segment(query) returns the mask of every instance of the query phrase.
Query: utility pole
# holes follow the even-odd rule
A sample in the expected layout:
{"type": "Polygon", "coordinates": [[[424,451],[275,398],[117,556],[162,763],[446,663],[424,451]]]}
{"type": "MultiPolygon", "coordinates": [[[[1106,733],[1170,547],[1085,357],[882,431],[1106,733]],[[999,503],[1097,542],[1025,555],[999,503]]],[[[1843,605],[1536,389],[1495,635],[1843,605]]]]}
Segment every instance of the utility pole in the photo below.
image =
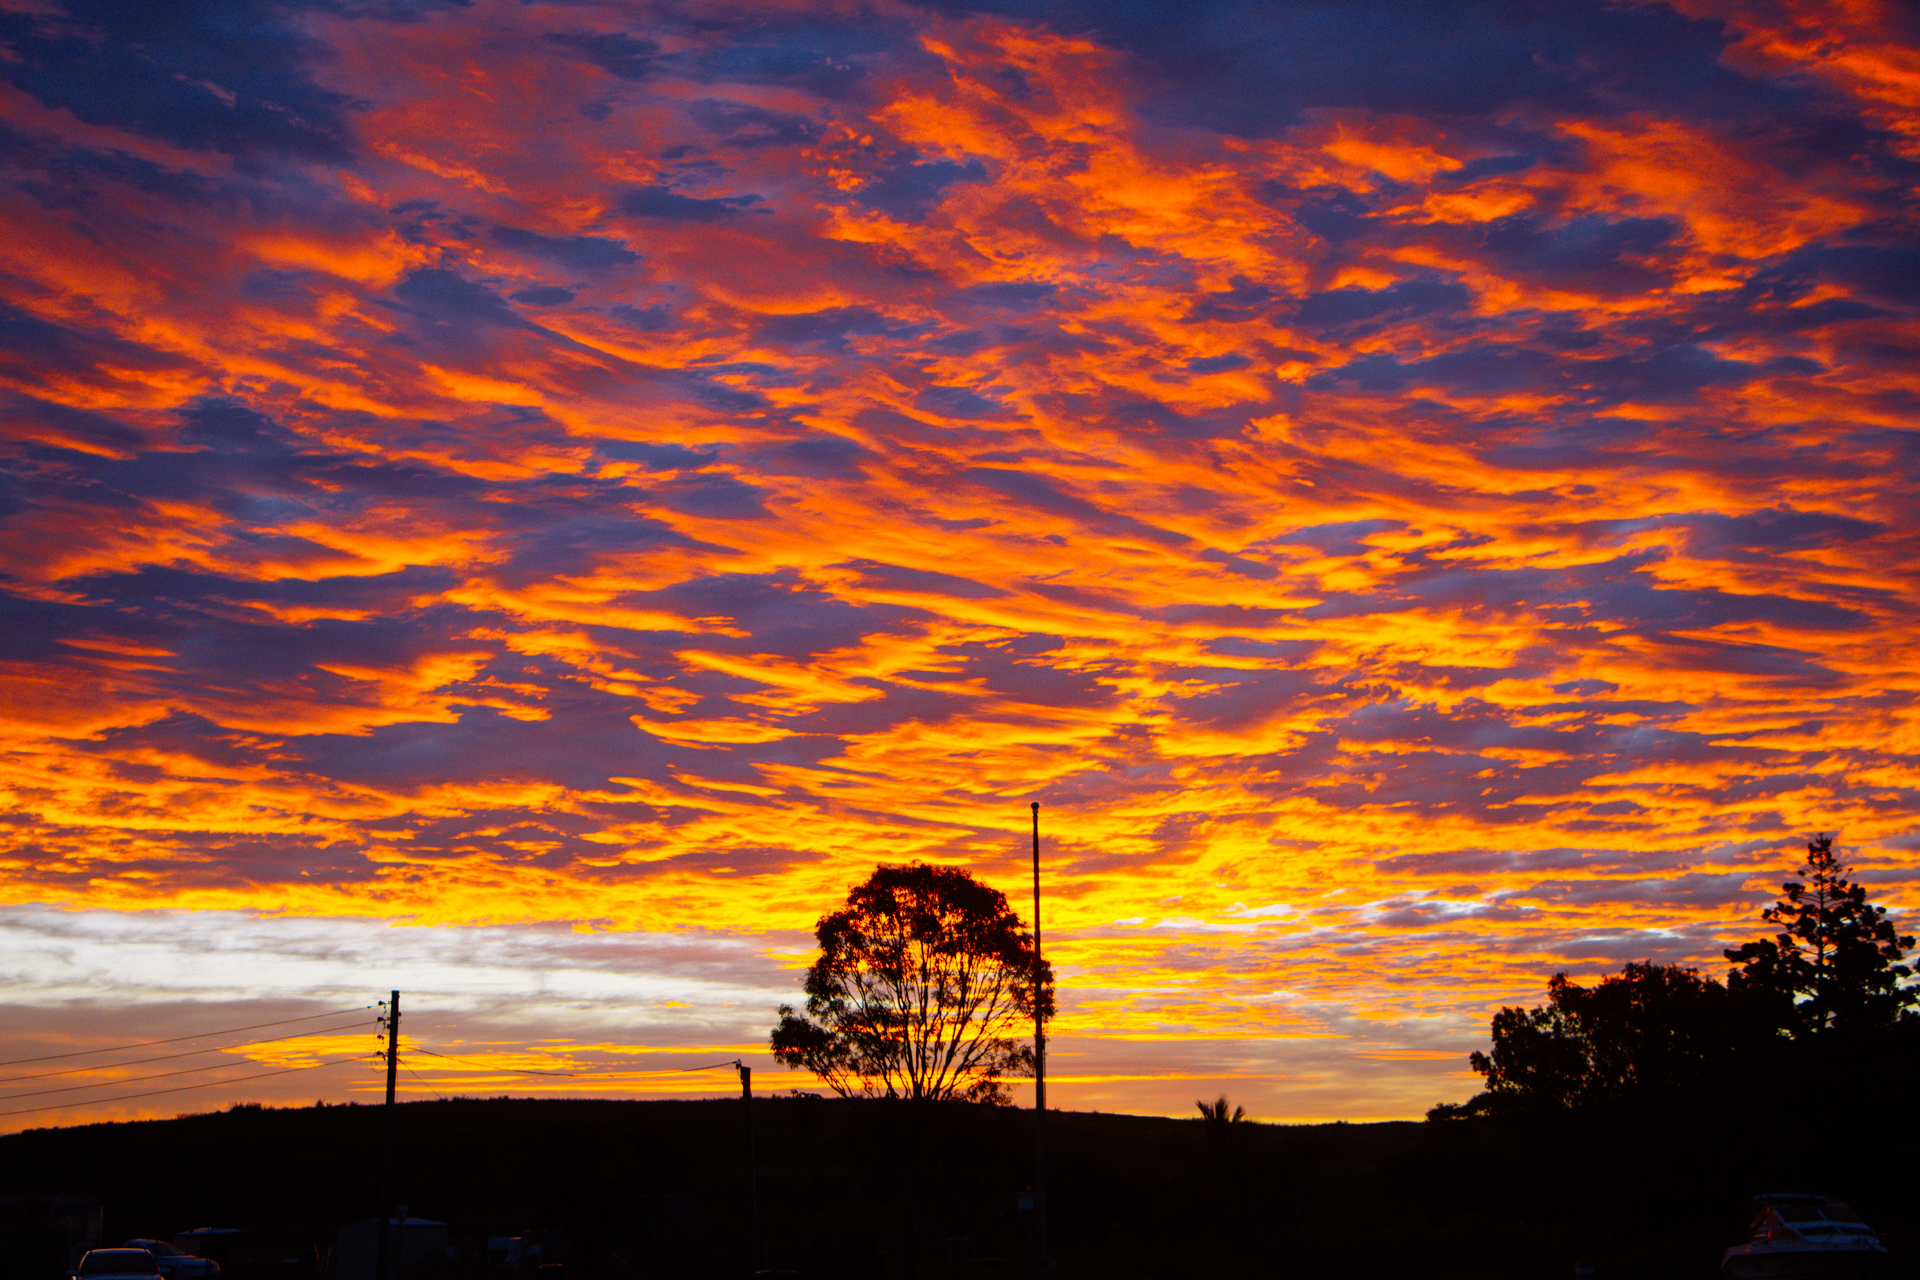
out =
{"type": "Polygon", "coordinates": [[[1038,1261],[1043,1268],[1048,1266],[1046,1127],[1044,998],[1041,934],[1039,804],[1032,802],[1033,920],[1035,963],[1034,1009],[1036,1148],[1035,1212],[1036,1216],[1038,1261]]]}
{"type": "MultiPolygon", "coordinates": [[[[387,1032],[385,1105],[391,1109],[396,1103],[396,1090],[400,1018],[400,992],[394,989],[390,994],[386,1024],[387,1032]]],[[[388,1111],[389,1121],[392,1113],[388,1111]]]]}
{"type": "Polygon", "coordinates": [[[735,1065],[740,1075],[746,1120],[749,1194],[752,1225],[755,1268],[763,1271],[767,1265],[757,1195],[757,1169],[751,1085],[751,1068],[736,1060],[735,1065]]]}
{"type": "Polygon", "coordinates": [[[376,1280],[388,1280],[393,1272],[389,1238],[393,1199],[395,1133],[394,1126],[400,1021],[400,991],[392,990],[383,1021],[386,1037],[386,1083],[384,1117],[384,1154],[380,1206],[377,1227],[376,1280]]]}

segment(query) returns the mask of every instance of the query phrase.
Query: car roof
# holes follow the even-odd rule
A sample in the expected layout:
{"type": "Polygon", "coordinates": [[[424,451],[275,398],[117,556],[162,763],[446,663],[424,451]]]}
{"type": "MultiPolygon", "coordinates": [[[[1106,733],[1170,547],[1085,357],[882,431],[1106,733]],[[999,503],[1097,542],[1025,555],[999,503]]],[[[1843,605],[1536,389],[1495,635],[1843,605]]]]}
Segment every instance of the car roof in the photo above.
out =
{"type": "Polygon", "coordinates": [[[83,1255],[80,1264],[81,1270],[88,1270],[91,1262],[89,1274],[95,1277],[116,1274],[157,1275],[159,1270],[154,1255],[146,1249],[119,1247],[90,1250],[83,1255]]]}

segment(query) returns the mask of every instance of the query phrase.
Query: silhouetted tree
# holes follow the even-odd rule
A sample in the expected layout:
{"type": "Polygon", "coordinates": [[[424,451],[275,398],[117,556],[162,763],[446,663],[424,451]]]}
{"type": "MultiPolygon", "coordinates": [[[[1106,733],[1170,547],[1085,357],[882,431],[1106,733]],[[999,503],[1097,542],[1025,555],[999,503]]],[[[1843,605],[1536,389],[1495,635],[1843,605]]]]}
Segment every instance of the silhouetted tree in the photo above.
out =
{"type": "Polygon", "coordinates": [[[1762,915],[1782,932],[1724,953],[1735,966],[1725,986],[1682,967],[1634,963],[1590,989],[1555,974],[1546,1006],[1501,1009],[1492,1020],[1492,1053],[1472,1053],[1470,1063],[1487,1081],[1487,1090],[1465,1105],[1441,1104],[1428,1113],[1435,1120],[1522,1108],[1565,1110],[1608,1099],[1693,1096],[1746,1094],[1748,1103],[1814,1070],[1830,1081],[1837,1069],[1852,1072],[1855,1088],[1878,1088],[1874,1081],[1920,1046],[1920,987],[1906,984],[1913,968],[1901,962],[1915,938],[1898,934],[1883,908],[1871,904],[1833,852],[1831,836],[1814,837],[1799,878],[1782,885],[1783,898],[1762,915]]]}
{"type": "Polygon", "coordinates": [[[1828,834],[1811,838],[1799,878],[1782,884],[1783,899],[1763,912],[1763,919],[1782,928],[1775,937],[1751,942],[1724,954],[1736,965],[1728,983],[1734,990],[1769,1003],[1783,1026],[1797,1037],[1873,1033],[1915,1016],[1911,1008],[1920,1000],[1920,988],[1902,984],[1914,971],[1901,962],[1915,938],[1898,935],[1884,908],[1867,903],[1865,889],[1846,880],[1852,869],[1840,864],[1828,834]]]}
{"type": "Polygon", "coordinates": [[[1234,1106],[1230,1115],[1228,1100],[1222,1095],[1216,1102],[1210,1104],[1202,1100],[1195,1102],[1204,1119],[1210,1122],[1225,1124],[1243,1121],[1245,1117],[1244,1107],[1234,1106]]]}
{"type": "Polygon", "coordinates": [[[1221,1133],[1246,1120],[1244,1107],[1234,1105],[1229,1113],[1229,1102],[1224,1095],[1211,1104],[1203,1100],[1197,1100],[1196,1104],[1210,1133],[1221,1133]]]}
{"type": "Polygon", "coordinates": [[[1514,1106],[1567,1109],[1600,1100],[1682,1094],[1706,1085],[1724,1071],[1734,1052],[1767,1032],[1750,1007],[1718,982],[1686,967],[1633,962],[1592,988],[1584,987],[1559,973],[1550,980],[1548,1005],[1531,1009],[1502,1008],[1492,1020],[1492,1053],[1471,1053],[1470,1066],[1487,1080],[1487,1092],[1464,1108],[1435,1108],[1436,1118],[1514,1106]]]}
{"type": "Polygon", "coordinates": [[[847,906],[822,918],[815,929],[821,952],[805,979],[806,1017],[784,1005],[770,1041],[774,1057],[790,1068],[811,1070],[843,1096],[855,1095],[1007,1102],[1003,1077],[1032,1073],[1032,1047],[1015,1042],[1014,1033],[1031,1024],[1036,999],[1050,1015],[1053,996],[1051,966],[1036,967],[1032,938],[1000,892],[978,882],[963,870],[918,864],[881,867],[848,894],[847,906]]]}

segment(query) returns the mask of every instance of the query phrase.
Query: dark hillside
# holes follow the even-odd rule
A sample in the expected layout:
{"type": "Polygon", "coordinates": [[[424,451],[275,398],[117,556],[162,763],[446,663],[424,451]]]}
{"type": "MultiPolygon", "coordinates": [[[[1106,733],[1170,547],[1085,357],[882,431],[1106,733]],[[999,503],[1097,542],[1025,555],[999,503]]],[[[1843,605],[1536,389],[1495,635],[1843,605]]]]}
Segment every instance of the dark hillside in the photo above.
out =
{"type": "MultiPolygon", "coordinates": [[[[1491,1122],[1275,1126],[1058,1112],[1050,1120],[1054,1253],[1062,1276],[1566,1277],[1585,1260],[1604,1278],[1711,1277],[1758,1190],[1810,1189],[1847,1197],[1892,1243],[1899,1277],[1912,1277],[1920,1227],[1904,1178],[1913,1144],[1910,1112],[1900,1123],[1738,1125],[1683,1119],[1519,1125],[1491,1122]]],[[[740,1276],[753,1268],[741,1101],[665,1102],[458,1099],[396,1108],[398,1197],[415,1215],[447,1222],[466,1259],[442,1268],[450,1275],[476,1274],[486,1238],[549,1231],[549,1257],[564,1239],[567,1280],[740,1276]]],[[[1021,1265],[1031,1216],[1017,1207],[1032,1166],[1032,1113],[1012,1109],[773,1097],[754,1102],[768,1264],[825,1280],[928,1280],[1021,1265]]],[[[386,1117],[378,1106],[234,1111],[171,1120],[36,1131],[0,1138],[0,1195],[96,1194],[104,1201],[108,1242],[207,1225],[241,1227],[321,1274],[339,1225],[374,1215],[386,1117]]]]}

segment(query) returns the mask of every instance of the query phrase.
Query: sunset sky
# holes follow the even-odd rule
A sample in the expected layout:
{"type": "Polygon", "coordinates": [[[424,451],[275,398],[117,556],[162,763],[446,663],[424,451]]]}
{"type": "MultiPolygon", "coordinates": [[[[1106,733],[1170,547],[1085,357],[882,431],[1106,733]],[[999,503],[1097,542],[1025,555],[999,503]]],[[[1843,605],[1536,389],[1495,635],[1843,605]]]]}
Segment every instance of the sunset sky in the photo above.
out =
{"type": "Polygon", "coordinates": [[[253,1077],[372,1052],[372,1002],[403,989],[407,1095],[733,1092],[727,1071],[674,1071],[742,1057],[762,1091],[821,1087],[764,1052],[777,1004],[797,999],[814,923],[881,861],[959,864],[1005,892],[1028,919],[1028,803],[1042,803],[1047,946],[1062,981],[1051,1099],[1065,1108],[1180,1114],[1223,1092],[1262,1120],[1410,1118],[1476,1091],[1465,1062],[1498,1005],[1539,1002],[1555,970],[1593,977],[1649,957],[1719,972],[1818,830],[1911,930],[1920,889],[1920,17],[1890,0],[1311,3],[362,0],[0,0],[0,398],[0,790],[0,1129],[376,1094],[370,1061],[253,1077]],[[271,1023],[244,1052],[47,1078],[80,1051],[271,1023]]]}

